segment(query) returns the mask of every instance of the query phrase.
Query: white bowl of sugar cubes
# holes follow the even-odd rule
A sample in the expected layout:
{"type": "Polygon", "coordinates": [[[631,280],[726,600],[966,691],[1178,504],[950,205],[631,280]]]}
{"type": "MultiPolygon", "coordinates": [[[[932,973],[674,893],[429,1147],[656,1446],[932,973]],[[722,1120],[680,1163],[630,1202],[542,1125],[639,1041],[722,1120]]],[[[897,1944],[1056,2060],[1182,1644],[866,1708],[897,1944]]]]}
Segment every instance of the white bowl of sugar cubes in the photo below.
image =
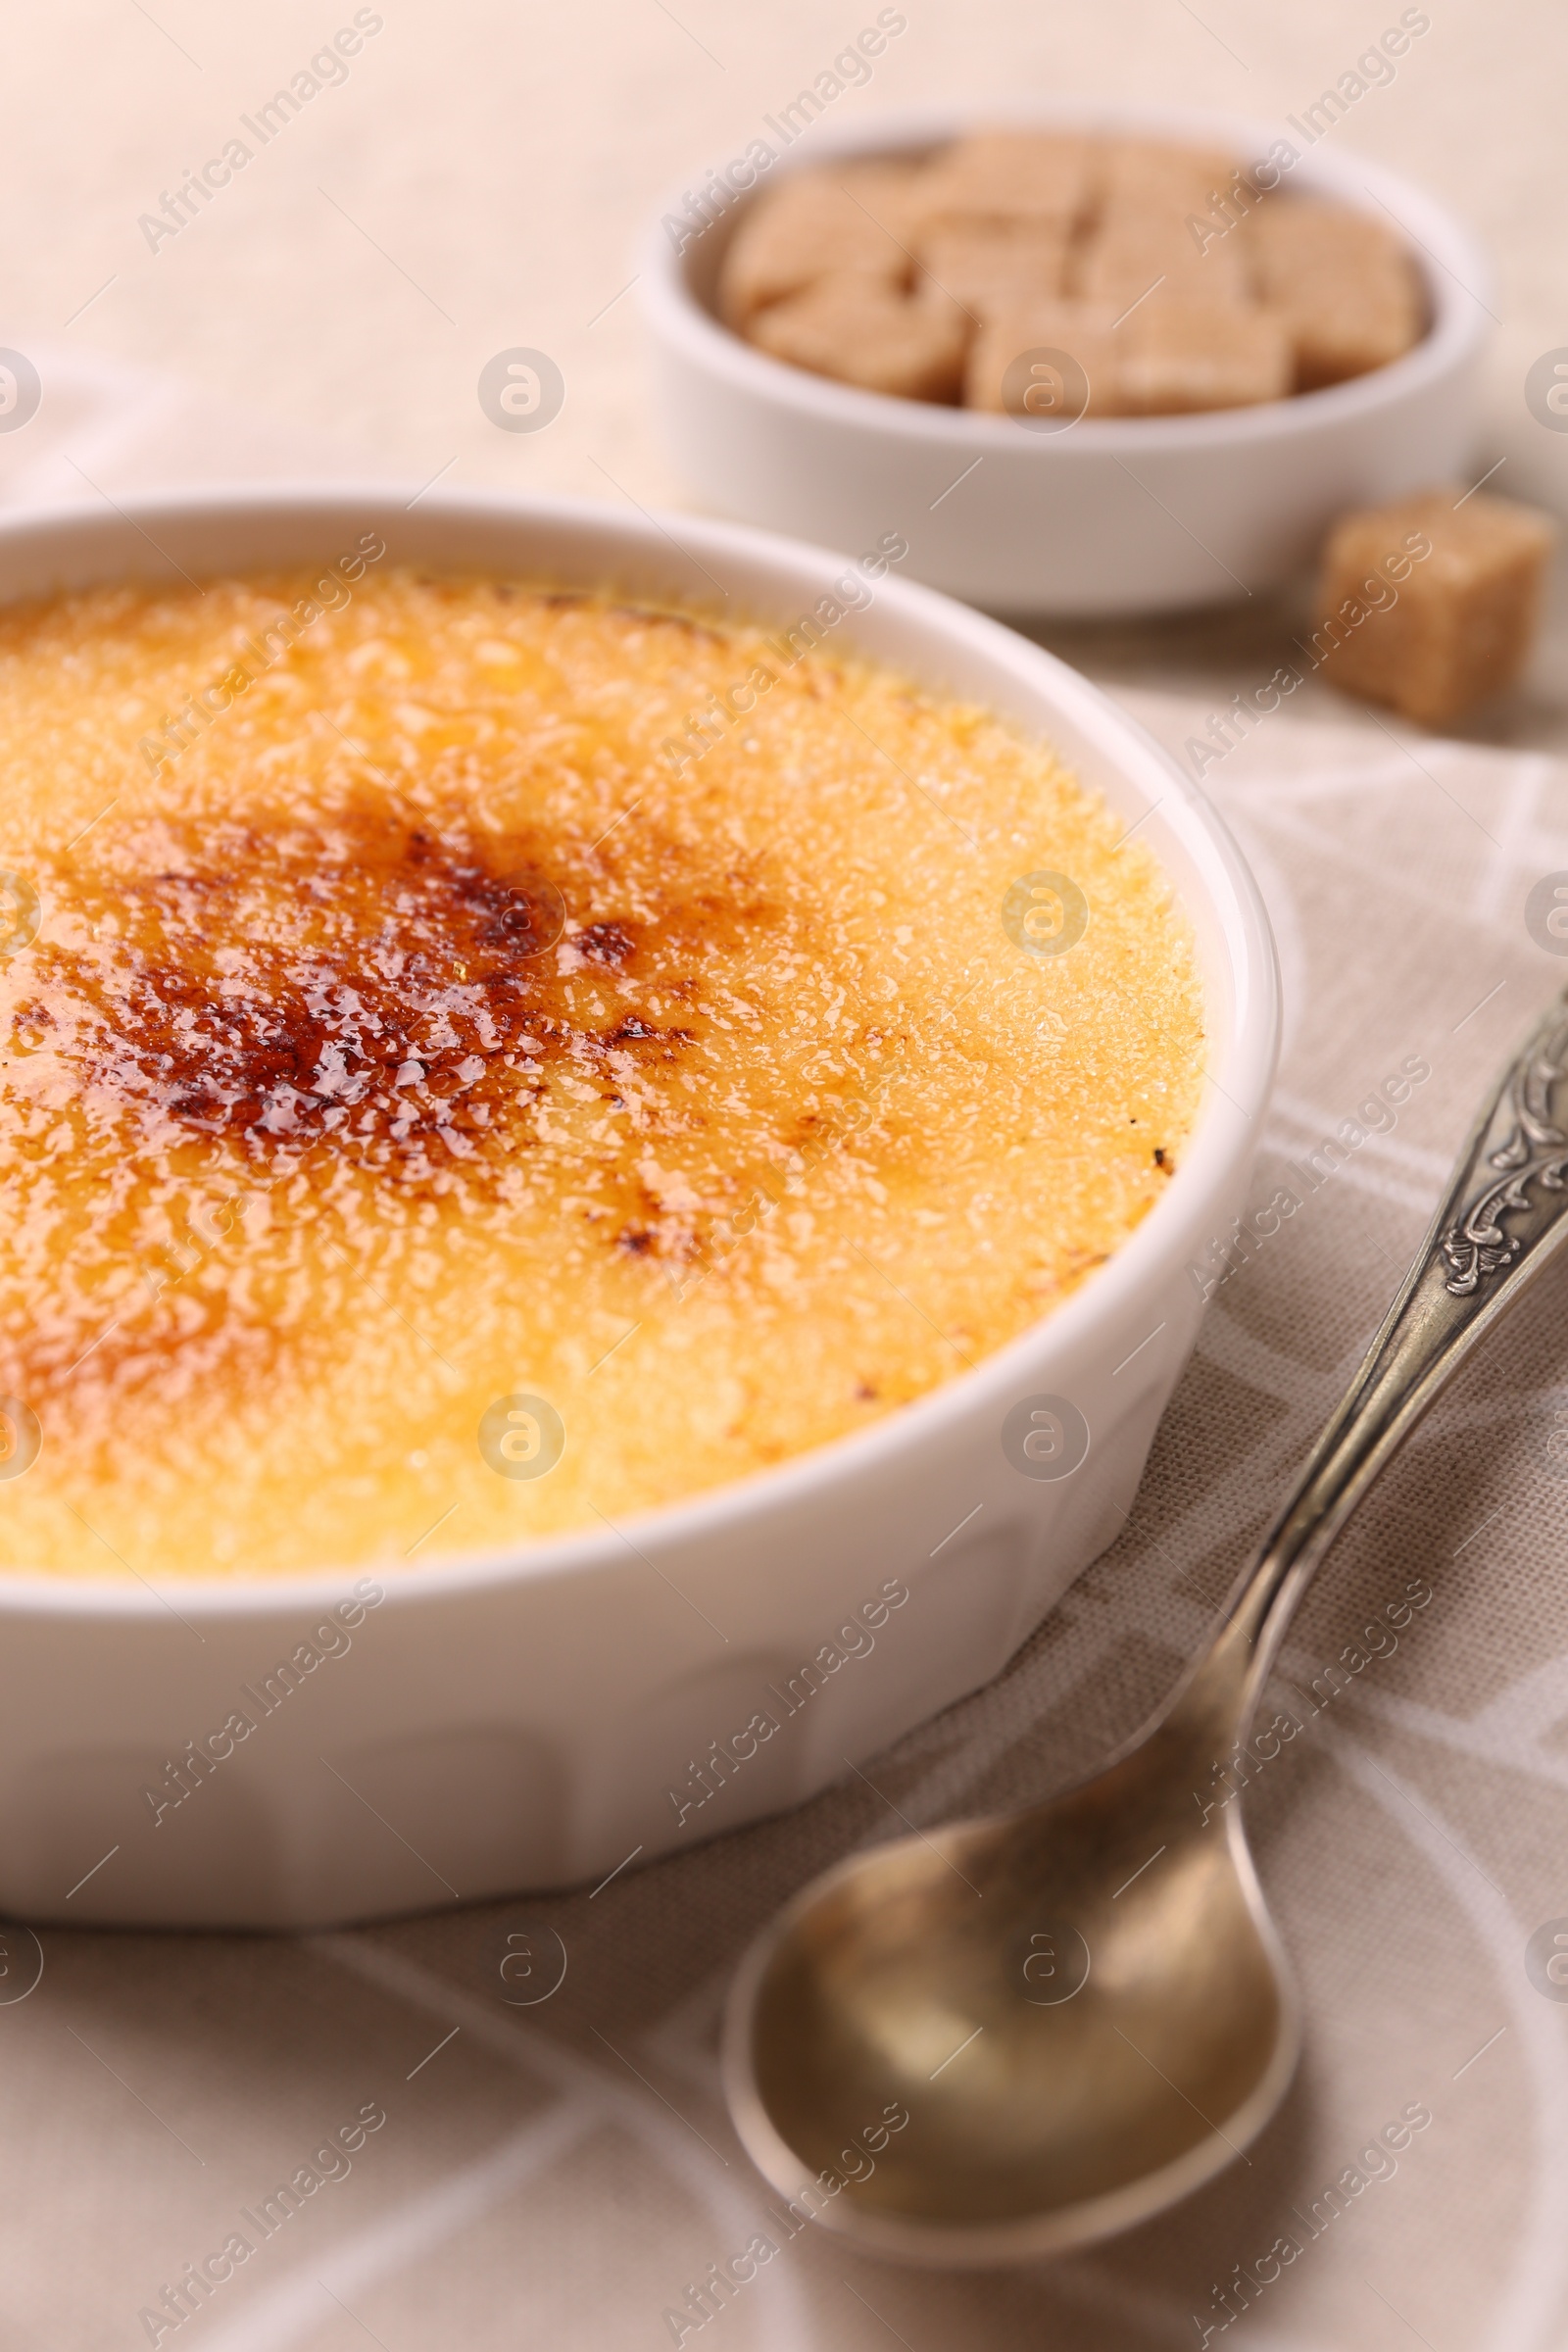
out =
{"type": "Polygon", "coordinates": [[[899,115],[844,137],[813,127],[798,153],[777,153],[785,127],[670,203],[653,235],[642,280],[666,436],[692,489],[707,507],[834,547],[905,549],[909,573],[1002,613],[1093,616],[1221,604],[1281,585],[1313,562],[1336,516],[1464,475],[1475,439],[1478,361],[1490,319],[1491,270],[1467,230],[1411,184],[1328,141],[1311,112],[1278,126],[1173,108],[1067,102],[899,115]]]}

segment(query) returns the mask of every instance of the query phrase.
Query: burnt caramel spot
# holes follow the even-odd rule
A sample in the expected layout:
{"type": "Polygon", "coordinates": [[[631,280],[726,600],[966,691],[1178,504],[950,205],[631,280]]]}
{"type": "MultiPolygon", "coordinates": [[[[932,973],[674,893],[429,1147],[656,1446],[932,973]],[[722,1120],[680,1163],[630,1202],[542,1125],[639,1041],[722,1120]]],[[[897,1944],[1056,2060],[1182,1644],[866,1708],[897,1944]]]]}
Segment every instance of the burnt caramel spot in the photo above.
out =
{"type": "Polygon", "coordinates": [[[630,934],[621,924],[605,921],[586,925],[574,941],[579,951],[588,960],[604,965],[617,967],[625,963],[633,953],[634,943],[630,934]]]}
{"type": "Polygon", "coordinates": [[[638,959],[639,927],[626,917],[574,922],[546,843],[410,822],[384,808],[362,808],[328,827],[259,815],[199,834],[164,828],[156,860],[118,859],[73,878],[76,940],[39,950],[36,988],[17,1005],[15,1035],[22,1052],[52,1051],[100,1115],[131,1115],[147,1137],[173,1126],[192,1139],[235,1145],[254,1163],[326,1151],[389,1174],[424,1175],[434,1165],[534,1141],[518,1121],[563,1078],[624,1110],[628,1084],[643,1061],[667,1059],[691,1035],[635,1015],[585,1020],[568,974],[573,963],[627,977],[638,959]]]}
{"type": "MultiPolygon", "coordinates": [[[[79,1431],[115,1425],[104,1397],[158,1396],[221,1376],[253,1395],[289,1375],[303,1297],[367,1281],[371,1305],[409,1263],[455,1265],[497,1244],[631,1269],[697,1260],[736,1183],[710,1098],[710,1019],[697,998],[725,992],[782,914],[754,877],[728,896],[679,843],[638,836],[639,867],[622,886],[585,829],[480,830],[466,802],[426,816],[369,791],[312,808],[256,807],[202,825],[161,814],[94,828],[89,847],[43,873],[55,926],[11,975],[9,1037],[0,1023],[0,1169],[40,1168],[34,1217],[50,1234],[58,1272],[0,1335],[0,1386],[79,1431]]],[[[747,1004],[768,1001],[752,976],[747,1004]]]]}

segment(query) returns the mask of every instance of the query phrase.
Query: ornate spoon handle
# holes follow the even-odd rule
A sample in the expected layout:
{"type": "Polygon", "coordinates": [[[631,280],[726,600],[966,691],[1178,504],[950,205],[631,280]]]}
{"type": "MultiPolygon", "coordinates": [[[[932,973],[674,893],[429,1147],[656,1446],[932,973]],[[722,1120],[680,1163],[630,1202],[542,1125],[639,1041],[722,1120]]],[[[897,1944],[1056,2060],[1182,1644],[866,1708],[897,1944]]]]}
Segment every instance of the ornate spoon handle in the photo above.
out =
{"type": "Polygon", "coordinates": [[[1568,996],[1567,991],[1544,1012],[1481,1111],[1409,1273],[1342,1402],[1313,1447],[1295,1490],[1229,1600],[1226,1624],[1175,1701],[1170,1723],[1207,1738],[1243,1732],[1297,1603],[1345,1520],[1461,1362],[1568,1238],[1568,996]]]}

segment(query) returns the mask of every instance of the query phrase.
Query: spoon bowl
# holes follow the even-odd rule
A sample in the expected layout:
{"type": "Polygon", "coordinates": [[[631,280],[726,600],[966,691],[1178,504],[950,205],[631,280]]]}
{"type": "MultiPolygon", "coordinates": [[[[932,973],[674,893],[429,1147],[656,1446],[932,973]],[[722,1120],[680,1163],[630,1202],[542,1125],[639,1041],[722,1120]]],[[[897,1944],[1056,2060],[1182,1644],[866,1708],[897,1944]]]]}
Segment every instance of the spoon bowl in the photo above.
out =
{"type": "Polygon", "coordinates": [[[806,2203],[819,2221],[882,2252],[932,2263],[985,2265],[1060,2252],[1127,2227],[1200,2184],[1236,2157],[1273,2112],[1293,2074],[1299,2038],[1298,2001],[1246,1847],[1239,1808],[1201,1810],[1213,1764],[1171,1725],[1087,1783],[1025,1814],[901,1838],[817,1880],[754,1949],[736,1985],[724,2063],[730,2106],[753,2157],[777,2187],[806,2203]]]}

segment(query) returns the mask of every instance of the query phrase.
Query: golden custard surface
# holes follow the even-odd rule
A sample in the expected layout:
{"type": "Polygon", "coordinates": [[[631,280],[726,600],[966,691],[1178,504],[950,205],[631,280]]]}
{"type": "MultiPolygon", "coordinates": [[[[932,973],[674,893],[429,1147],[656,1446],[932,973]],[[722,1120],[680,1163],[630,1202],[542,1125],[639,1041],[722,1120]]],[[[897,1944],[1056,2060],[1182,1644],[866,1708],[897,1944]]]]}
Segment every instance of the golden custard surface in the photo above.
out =
{"type": "MultiPolygon", "coordinates": [[[[93,591],[0,614],[1,858],[14,915],[0,985],[0,1448],[42,1439],[30,1468],[0,1480],[0,1567],[85,1576],[248,1574],[427,1560],[588,1526],[726,1482],[862,1426],[963,1370],[1048,1311],[1137,1226],[1174,1167],[1195,1116],[1202,1042],[1200,996],[1187,925],[1152,856],[1043,750],[977,709],[940,700],[892,672],[749,628],[489,581],[439,581],[387,570],[282,649],[263,633],[312,589],[307,576],[93,591]],[[1008,888],[1042,870],[1071,876],[1089,910],[1078,944],[1054,956],[1022,950],[1002,920],[1008,888]],[[546,1400],[565,1438],[547,1475],[501,1475],[479,1446],[485,1413],[515,1396],[546,1400]]],[[[488,1450],[532,1467],[555,1449],[549,1417],[502,1405],[488,1450]]]]}

